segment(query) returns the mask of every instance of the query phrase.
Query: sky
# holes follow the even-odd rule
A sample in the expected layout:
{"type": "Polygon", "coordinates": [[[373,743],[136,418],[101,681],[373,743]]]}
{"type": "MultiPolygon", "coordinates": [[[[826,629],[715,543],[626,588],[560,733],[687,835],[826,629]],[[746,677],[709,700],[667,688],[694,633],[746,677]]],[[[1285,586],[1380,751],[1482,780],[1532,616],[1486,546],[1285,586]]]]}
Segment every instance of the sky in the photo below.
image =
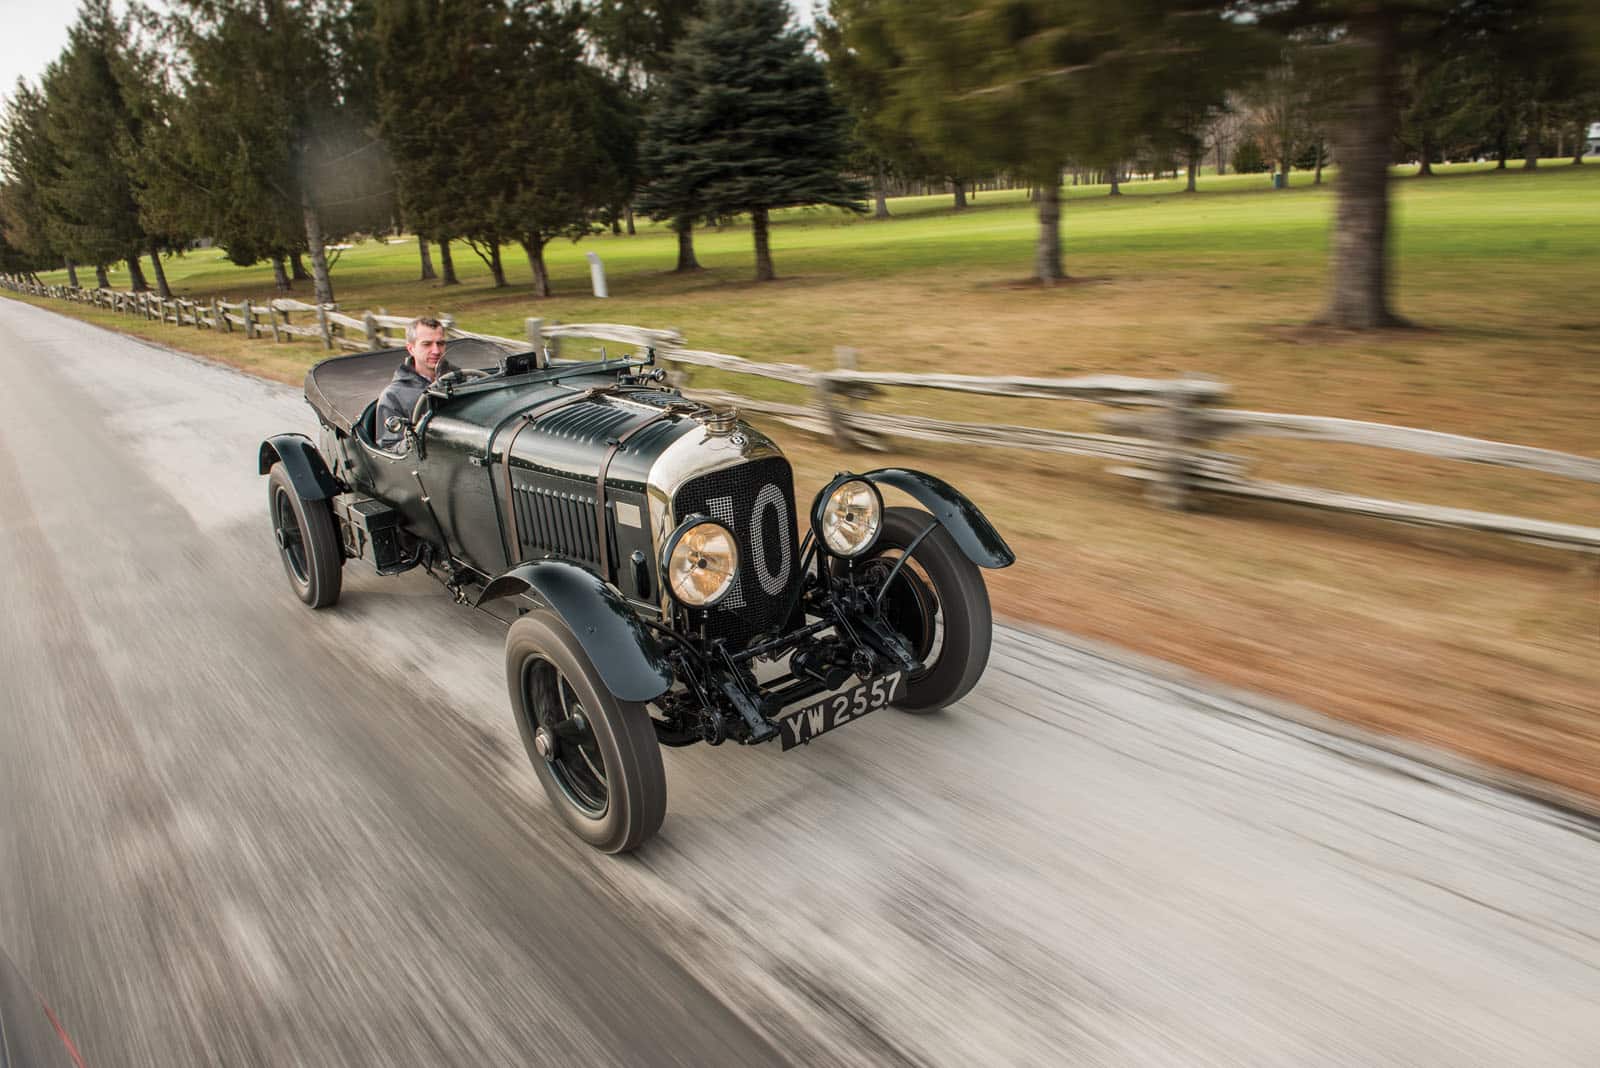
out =
{"type": "Polygon", "coordinates": [[[36,85],[45,67],[60,54],[67,41],[67,29],[76,14],[76,4],[56,0],[0,0],[0,69],[0,94],[10,95],[19,76],[36,85]]]}
{"type": "MultiPolygon", "coordinates": [[[[0,0],[0,96],[10,96],[19,76],[36,85],[46,66],[61,53],[67,41],[67,29],[75,17],[77,4],[71,0],[0,0]]],[[[803,24],[811,26],[813,0],[787,0],[803,24]]]]}

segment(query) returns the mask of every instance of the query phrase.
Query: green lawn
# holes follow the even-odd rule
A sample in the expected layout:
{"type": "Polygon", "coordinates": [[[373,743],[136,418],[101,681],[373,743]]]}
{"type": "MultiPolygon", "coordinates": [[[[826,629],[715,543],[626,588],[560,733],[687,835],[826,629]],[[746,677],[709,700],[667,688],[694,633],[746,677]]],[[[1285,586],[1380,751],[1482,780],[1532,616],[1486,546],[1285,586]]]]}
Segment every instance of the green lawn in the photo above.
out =
{"type": "MultiPolygon", "coordinates": [[[[495,291],[478,259],[458,245],[459,288],[418,282],[415,243],[365,243],[347,251],[333,275],[346,311],[449,312],[468,329],[519,336],[524,317],[681,328],[693,346],[750,357],[831,365],[835,346],[857,347],[865,367],[992,373],[1212,374],[1231,385],[1235,407],[1374,420],[1600,456],[1600,166],[1551,162],[1534,173],[1451,166],[1430,179],[1401,176],[1394,181],[1395,303],[1420,329],[1361,335],[1305,329],[1323,301],[1334,190],[1297,173],[1289,190],[1271,191],[1266,175],[1207,177],[1193,196],[1178,181],[1129,183],[1118,199],[1101,187],[1067,187],[1063,231],[1069,284],[1043,288],[1028,283],[1036,224],[1022,192],[983,192],[959,215],[948,196],[897,199],[887,222],[809,210],[780,213],[771,236],[779,281],[755,285],[748,228],[696,233],[703,273],[674,275],[675,238],[659,226],[548,249],[557,296],[536,300],[519,248],[504,250],[513,286],[495,291]],[[586,251],[603,257],[613,298],[589,296],[586,251]]],[[[1600,575],[1591,559],[1482,536],[1446,534],[1286,508],[1216,502],[1200,513],[1163,514],[1093,459],[910,446],[888,456],[841,455],[826,443],[781,429],[803,491],[841,468],[897,462],[936,470],[972,493],[1020,551],[1019,566],[989,577],[1000,610],[1100,637],[1386,729],[1441,743],[1600,797],[1600,575]]],[[[1384,496],[1600,526],[1600,497],[1589,483],[1349,447],[1250,439],[1224,443],[1262,477],[1384,496]]],[[[70,312],[296,382],[322,350],[128,320],[72,305],[70,312]]],[[[1066,403],[978,398],[905,390],[879,401],[897,410],[964,419],[1092,430],[1098,409],[1066,403]]],[[[175,288],[195,297],[272,297],[269,270],[233,268],[208,251],[168,262],[175,288]]],[[[697,382],[799,400],[778,384],[709,375],[697,382]]]]}

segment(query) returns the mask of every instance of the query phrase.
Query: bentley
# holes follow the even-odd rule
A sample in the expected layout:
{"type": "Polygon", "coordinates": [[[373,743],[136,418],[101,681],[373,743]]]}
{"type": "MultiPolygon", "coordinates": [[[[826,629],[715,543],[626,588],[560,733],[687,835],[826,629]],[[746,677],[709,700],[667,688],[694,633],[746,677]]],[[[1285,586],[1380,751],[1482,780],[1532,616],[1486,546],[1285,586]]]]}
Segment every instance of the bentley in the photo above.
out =
{"type": "Polygon", "coordinates": [[[406,352],[388,349],[324,360],[307,372],[304,392],[320,423],[319,440],[285,432],[260,444],[258,473],[267,476],[269,512],[283,566],[298,598],[315,609],[337,603],[344,564],[359,559],[386,576],[423,568],[459,601],[506,623],[505,668],[511,708],[533,768],[566,824],[587,843],[610,854],[634,849],[660,829],[667,808],[662,746],[777,743],[788,751],[886,706],[914,713],[933,712],[963,698],[979,680],[989,657],[992,621],[982,569],[1009,566],[1015,554],[971,500],[934,475],[899,467],[837,474],[798,512],[792,467],[776,443],[733,411],[696,402],[665,384],[653,352],[562,363],[543,351],[507,352],[480,339],[462,337],[447,344],[448,371],[431,383],[408,418],[388,419],[399,444],[380,448],[375,401],[406,352]],[[886,505],[885,488],[905,495],[914,505],[886,505]]]}

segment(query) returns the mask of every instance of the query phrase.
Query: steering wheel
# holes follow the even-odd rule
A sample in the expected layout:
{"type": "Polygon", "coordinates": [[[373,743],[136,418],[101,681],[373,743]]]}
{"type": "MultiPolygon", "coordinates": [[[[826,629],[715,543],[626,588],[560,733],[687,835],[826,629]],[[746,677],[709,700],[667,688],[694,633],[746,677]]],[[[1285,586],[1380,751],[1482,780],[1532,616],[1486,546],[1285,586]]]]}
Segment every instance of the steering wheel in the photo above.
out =
{"type": "MultiPolygon", "coordinates": [[[[432,384],[437,385],[442,384],[447,385],[460,381],[472,381],[488,377],[493,373],[487,370],[472,368],[455,368],[438,377],[432,384]]],[[[419,395],[411,413],[410,423],[414,427],[418,425],[422,415],[424,403],[434,396],[426,390],[419,395]]]]}

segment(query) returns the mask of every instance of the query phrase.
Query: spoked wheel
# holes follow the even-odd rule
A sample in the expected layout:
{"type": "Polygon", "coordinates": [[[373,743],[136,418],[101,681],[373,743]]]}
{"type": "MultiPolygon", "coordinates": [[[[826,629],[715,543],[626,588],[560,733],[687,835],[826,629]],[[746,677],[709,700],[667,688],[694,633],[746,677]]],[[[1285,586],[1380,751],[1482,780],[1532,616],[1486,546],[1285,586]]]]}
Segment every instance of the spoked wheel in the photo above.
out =
{"type": "Polygon", "coordinates": [[[534,769],[565,821],[586,842],[607,854],[635,849],[660,828],[666,808],[665,774],[654,729],[644,706],[618,701],[599,679],[581,645],[559,618],[547,610],[538,610],[516,621],[508,632],[506,652],[507,681],[520,732],[534,769]]]}
{"type": "Polygon", "coordinates": [[[977,682],[986,666],[992,639],[992,619],[987,590],[979,568],[960,549],[942,526],[936,526],[913,550],[908,560],[895,571],[907,548],[935,519],[919,508],[885,508],[883,530],[869,557],[856,565],[860,581],[869,589],[881,589],[887,580],[880,606],[886,620],[903,636],[925,667],[907,678],[905,694],[895,707],[912,712],[931,712],[961,699],[977,682]]]}
{"type": "Polygon", "coordinates": [[[287,575],[301,600],[315,609],[336,603],[341,590],[343,555],[335,529],[331,511],[326,501],[307,501],[300,497],[281,464],[273,465],[269,478],[269,507],[275,536],[287,575]]]}
{"type": "Polygon", "coordinates": [[[534,745],[537,756],[545,760],[554,779],[568,801],[592,819],[603,816],[608,808],[609,794],[602,756],[590,717],[573,688],[555,665],[542,657],[533,656],[524,661],[522,684],[536,723],[534,745]]]}

